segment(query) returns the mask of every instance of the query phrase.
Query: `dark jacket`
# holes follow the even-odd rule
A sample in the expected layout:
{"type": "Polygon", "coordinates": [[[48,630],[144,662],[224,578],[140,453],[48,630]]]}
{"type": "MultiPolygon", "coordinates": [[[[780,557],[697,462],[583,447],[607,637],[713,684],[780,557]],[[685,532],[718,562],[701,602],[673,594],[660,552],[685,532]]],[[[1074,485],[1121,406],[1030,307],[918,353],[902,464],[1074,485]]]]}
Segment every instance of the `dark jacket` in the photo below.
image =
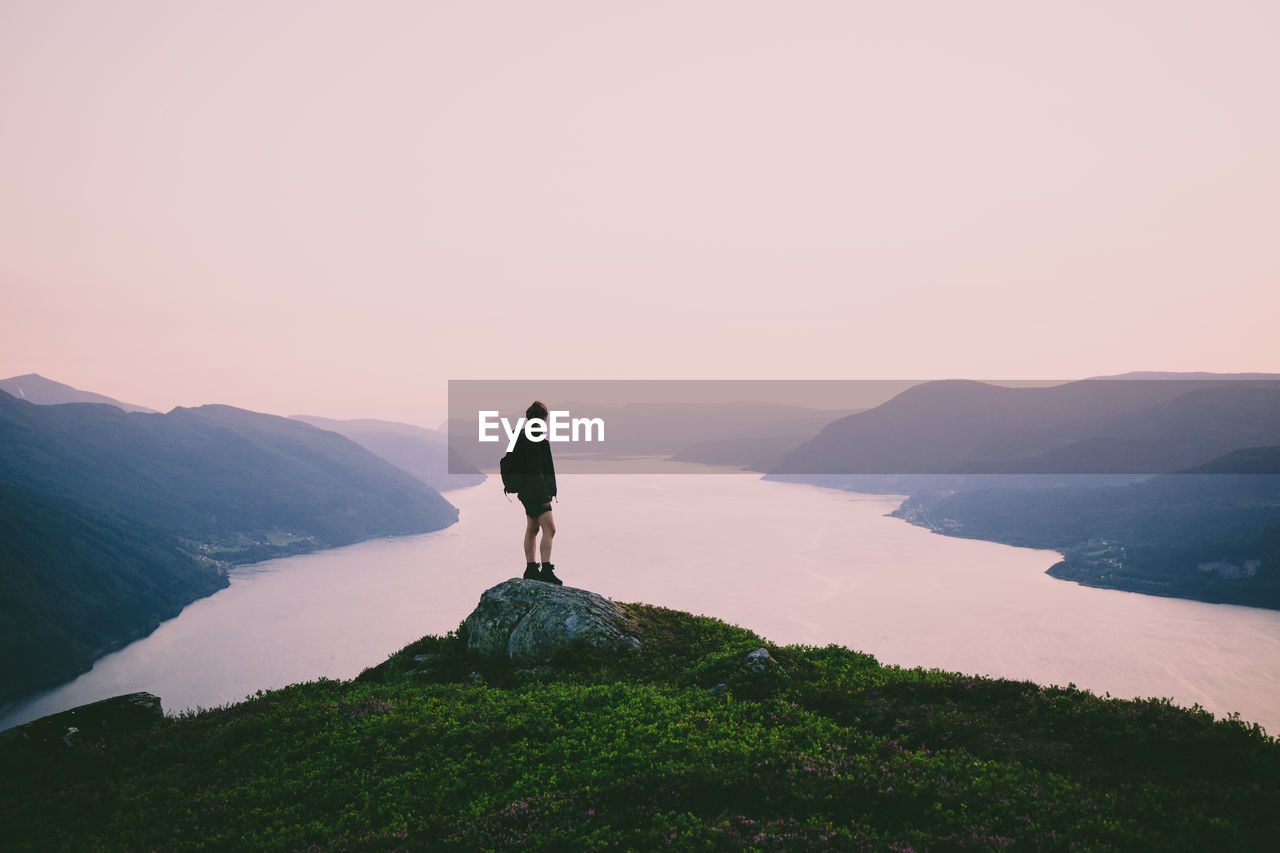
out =
{"type": "Polygon", "coordinates": [[[530,441],[522,430],[518,437],[513,452],[517,459],[517,469],[522,475],[523,482],[518,492],[519,497],[529,499],[542,498],[549,499],[557,495],[557,485],[550,445],[547,440],[536,442],[530,441]]]}

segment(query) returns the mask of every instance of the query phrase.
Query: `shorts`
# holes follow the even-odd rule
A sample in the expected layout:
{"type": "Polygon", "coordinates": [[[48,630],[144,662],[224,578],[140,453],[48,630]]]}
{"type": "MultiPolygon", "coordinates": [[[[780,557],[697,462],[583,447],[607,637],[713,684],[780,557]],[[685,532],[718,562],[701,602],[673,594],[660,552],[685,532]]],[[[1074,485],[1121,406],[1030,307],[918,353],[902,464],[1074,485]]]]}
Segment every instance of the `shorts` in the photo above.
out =
{"type": "Polygon", "coordinates": [[[518,498],[525,510],[526,514],[529,518],[537,519],[543,513],[550,511],[550,498],[546,496],[529,496],[519,495],[518,498]]]}

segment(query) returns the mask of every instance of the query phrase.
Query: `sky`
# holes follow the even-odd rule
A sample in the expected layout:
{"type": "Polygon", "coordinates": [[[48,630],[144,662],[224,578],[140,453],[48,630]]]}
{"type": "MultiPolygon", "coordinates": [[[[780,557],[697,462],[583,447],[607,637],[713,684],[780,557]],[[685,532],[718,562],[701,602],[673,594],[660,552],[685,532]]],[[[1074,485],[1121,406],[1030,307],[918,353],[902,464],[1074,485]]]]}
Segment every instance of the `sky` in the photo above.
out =
{"type": "Polygon", "coordinates": [[[156,409],[219,402],[272,413],[385,418],[435,426],[443,417],[448,379],[623,379],[1072,378],[1140,370],[1280,371],[1280,108],[1280,4],[1272,2],[600,2],[320,2],[0,0],[0,377],[30,372],[156,409]]]}

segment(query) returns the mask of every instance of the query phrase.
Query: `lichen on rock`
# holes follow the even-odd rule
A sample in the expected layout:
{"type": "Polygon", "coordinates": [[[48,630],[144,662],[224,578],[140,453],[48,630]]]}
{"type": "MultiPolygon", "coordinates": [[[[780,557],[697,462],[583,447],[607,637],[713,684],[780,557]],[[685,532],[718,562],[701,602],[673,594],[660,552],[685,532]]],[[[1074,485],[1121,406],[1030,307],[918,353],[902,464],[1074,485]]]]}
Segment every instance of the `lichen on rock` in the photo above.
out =
{"type": "Polygon", "coordinates": [[[504,656],[517,663],[535,663],[548,660],[556,652],[580,643],[609,652],[622,653],[640,648],[640,640],[628,633],[631,616],[626,607],[587,590],[566,586],[557,586],[537,581],[514,578],[483,592],[479,605],[465,620],[468,636],[468,648],[488,656],[504,656]]]}

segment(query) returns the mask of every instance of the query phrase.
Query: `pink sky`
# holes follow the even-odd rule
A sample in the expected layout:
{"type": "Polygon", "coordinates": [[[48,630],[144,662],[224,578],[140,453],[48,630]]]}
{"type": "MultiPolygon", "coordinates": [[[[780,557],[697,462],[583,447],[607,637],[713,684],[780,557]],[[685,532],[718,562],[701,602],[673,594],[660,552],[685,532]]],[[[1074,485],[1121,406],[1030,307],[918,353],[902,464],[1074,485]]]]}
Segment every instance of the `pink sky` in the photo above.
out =
{"type": "Polygon", "coordinates": [[[720,378],[1075,377],[1138,370],[1280,371],[1280,108],[1280,4],[1269,2],[924,3],[586,2],[0,2],[0,377],[31,372],[155,408],[223,402],[269,412],[439,422],[448,378],[720,378]]]}

